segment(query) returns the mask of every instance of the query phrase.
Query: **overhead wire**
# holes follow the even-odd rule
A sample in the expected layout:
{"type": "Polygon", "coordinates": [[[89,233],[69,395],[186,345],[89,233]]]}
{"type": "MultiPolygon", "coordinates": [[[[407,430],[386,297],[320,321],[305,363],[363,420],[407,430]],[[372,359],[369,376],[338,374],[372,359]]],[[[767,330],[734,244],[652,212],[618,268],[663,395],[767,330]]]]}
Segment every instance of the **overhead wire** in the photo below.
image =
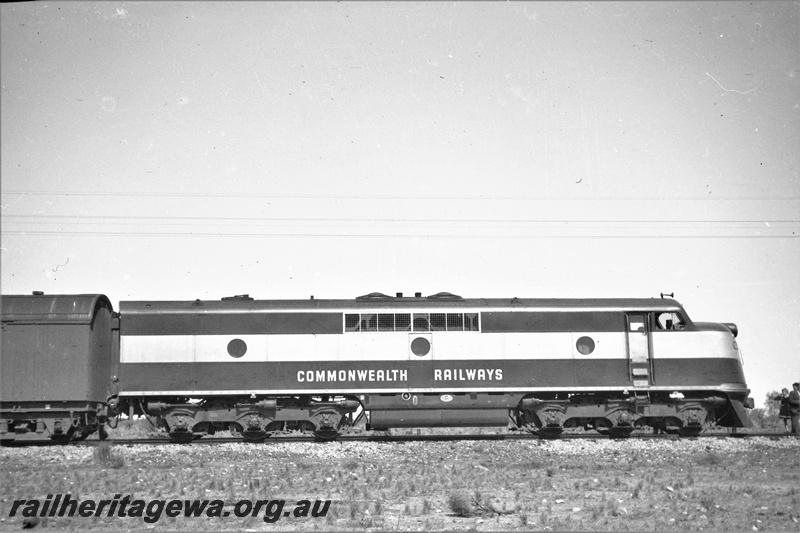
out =
{"type": "MultiPolygon", "coordinates": [[[[730,219],[690,219],[510,218],[334,217],[231,216],[46,214],[42,213],[3,214],[2,235],[119,236],[290,237],[487,238],[791,238],[800,235],[800,220],[783,218],[738,220],[730,219]],[[176,228],[189,226],[197,228],[213,226],[224,231],[136,231],[139,227],[176,228]],[[117,226],[131,231],[101,231],[90,228],[99,224],[117,226]],[[254,231],[268,227],[295,228],[299,231],[254,231]],[[327,232],[303,231],[320,226],[330,228],[327,232]],[[64,230],[68,227],[89,226],[84,230],[64,230]],[[253,231],[230,231],[238,228],[253,228],[253,231]],[[44,226],[56,226],[60,229],[38,229],[44,226]],[[716,231],[716,234],[704,235],[704,231],[716,231]],[[731,230],[750,234],[730,234],[731,230]],[[405,228],[405,232],[386,231],[405,228]],[[463,234],[457,233],[474,230],[478,232],[463,234]],[[552,235],[535,231],[548,230],[552,235]],[[8,230],[9,223],[16,229],[8,230]],[[649,233],[629,234],[636,231],[649,233]]],[[[628,197],[624,196],[526,196],[511,197],[414,195],[400,196],[376,195],[327,195],[317,194],[283,195],[279,194],[245,195],[226,193],[191,193],[52,191],[9,190],[2,194],[47,196],[209,198],[336,199],[405,201],[410,200],[453,201],[558,200],[619,200],[628,201],[711,200],[705,197],[689,196],[628,197]]],[[[718,197],[713,200],[750,201],[798,201],[800,197],[752,197],[718,197]]]]}
{"type": "Polygon", "coordinates": [[[8,195],[53,196],[124,197],[242,198],[307,199],[320,199],[324,200],[345,199],[395,200],[468,201],[545,201],[562,200],[566,201],[581,200],[604,201],[771,201],[800,201],[800,196],[717,196],[709,194],[705,195],[667,195],[645,196],[619,195],[516,195],[512,196],[470,195],[368,194],[290,194],[222,193],[169,192],[135,191],[48,191],[8,190],[1,194],[8,195]]]}

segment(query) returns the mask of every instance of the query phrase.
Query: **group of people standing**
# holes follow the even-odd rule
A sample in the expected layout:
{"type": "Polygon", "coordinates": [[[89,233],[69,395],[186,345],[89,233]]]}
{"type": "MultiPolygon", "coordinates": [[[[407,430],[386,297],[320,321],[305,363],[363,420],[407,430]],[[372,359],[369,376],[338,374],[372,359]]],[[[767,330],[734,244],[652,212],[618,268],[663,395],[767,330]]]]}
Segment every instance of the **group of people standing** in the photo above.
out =
{"type": "Polygon", "coordinates": [[[800,433],[800,383],[797,382],[793,384],[793,389],[790,393],[786,388],[782,389],[781,394],[772,399],[780,401],[779,418],[783,420],[787,431],[795,434],[800,433]]]}

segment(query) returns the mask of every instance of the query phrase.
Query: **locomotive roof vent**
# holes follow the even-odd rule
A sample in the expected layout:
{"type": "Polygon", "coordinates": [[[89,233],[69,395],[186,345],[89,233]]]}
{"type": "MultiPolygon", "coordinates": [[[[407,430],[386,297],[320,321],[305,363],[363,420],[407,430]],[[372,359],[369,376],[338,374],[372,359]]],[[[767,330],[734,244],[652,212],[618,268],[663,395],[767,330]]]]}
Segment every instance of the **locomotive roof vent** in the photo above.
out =
{"type": "Polygon", "coordinates": [[[241,295],[237,295],[225,297],[221,298],[221,301],[240,300],[244,300],[251,301],[254,299],[248,295],[250,294],[243,294],[241,295]]]}
{"type": "Polygon", "coordinates": [[[460,296],[447,292],[441,292],[434,294],[427,297],[429,299],[439,299],[460,300],[464,299],[460,296]]]}
{"type": "Polygon", "coordinates": [[[373,292],[366,295],[361,295],[363,296],[356,297],[356,300],[368,300],[383,299],[387,299],[391,298],[391,297],[385,294],[377,292],[373,292]]]}

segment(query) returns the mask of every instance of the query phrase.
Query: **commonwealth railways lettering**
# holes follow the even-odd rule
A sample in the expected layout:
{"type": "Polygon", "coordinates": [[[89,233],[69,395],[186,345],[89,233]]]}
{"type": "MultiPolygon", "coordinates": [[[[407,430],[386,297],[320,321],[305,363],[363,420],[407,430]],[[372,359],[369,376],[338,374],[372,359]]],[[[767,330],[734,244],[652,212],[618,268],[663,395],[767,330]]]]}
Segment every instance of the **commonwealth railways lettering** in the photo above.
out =
{"type": "Polygon", "coordinates": [[[503,370],[499,368],[491,369],[460,368],[458,369],[434,369],[434,381],[489,381],[493,380],[500,381],[503,379],[503,370]]]}
{"type": "MultiPolygon", "coordinates": [[[[357,369],[355,370],[299,370],[296,375],[297,382],[408,382],[408,370],[402,369],[357,369]]],[[[434,381],[503,381],[503,370],[499,368],[447,368],[445,369],[434,369],[434,381]]]]}
{"type": "Polygon", "coordinates": [[[397,369],[376,370],[359,369],[361,370],[339,370],[317,371],[309,370],[297,372],[297,382],[363,382],[367,381],[374,382],[379,382],[408,381],[408,371],[397,369]]]}

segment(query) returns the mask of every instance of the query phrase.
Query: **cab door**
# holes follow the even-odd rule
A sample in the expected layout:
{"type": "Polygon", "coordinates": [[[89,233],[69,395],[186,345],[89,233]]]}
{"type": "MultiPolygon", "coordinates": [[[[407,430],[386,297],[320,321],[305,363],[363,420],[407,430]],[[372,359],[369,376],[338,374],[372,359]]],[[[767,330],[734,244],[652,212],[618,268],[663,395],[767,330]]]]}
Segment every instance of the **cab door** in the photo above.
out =
{"type": "Polygon", "coordinates": [[[631,383],[634,388],[647,388],[652,384],[651,377],[651,350],[649,318],[647,313],[633,312],[627,314],[627,326],[626,330],[629,366],[629,375],[631,383]]]}

